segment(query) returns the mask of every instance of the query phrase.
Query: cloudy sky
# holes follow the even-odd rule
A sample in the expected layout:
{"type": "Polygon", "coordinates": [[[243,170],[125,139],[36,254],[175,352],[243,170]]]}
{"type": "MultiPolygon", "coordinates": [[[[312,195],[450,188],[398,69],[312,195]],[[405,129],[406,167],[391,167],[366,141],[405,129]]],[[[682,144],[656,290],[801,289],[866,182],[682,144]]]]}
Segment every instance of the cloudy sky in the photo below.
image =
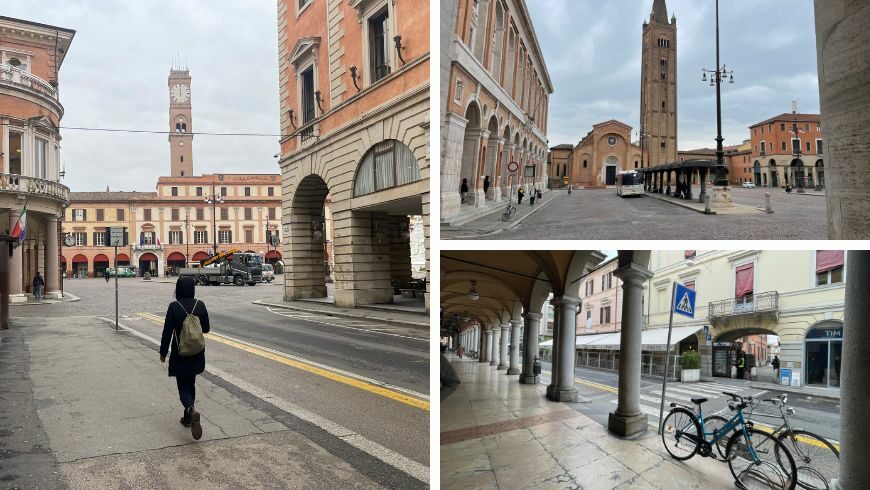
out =
{"type": "MultiPolygon", "coordinates": [[[[550,99],[548,135],[551,146],[565,143],[576,144],[597,123],[616,118],[637,130],[639,126],[641,43],[642,23],[650,16],[653,0],[526,0],[556,90],[550,99]]],[[[819,113],[813,2],[805,0],[726,0],[720,5],[721,62],[735,71],[735,85],[723,85],[723,134],[726,145],[737,144],[749,138],[749,125],[791,110],[791,100],[800,99],[800,112],[819,113]]],[[[716,127],[715,89],[701,82],[701,68],[715,68],[715,0],[666,0],[670,15],[676,15],[678,31],[678,129],[680,150],[715,147],[716,127]]]]}
{"type": "MultiPolygon", "coordinates": [[[[61,97],[66,112],[61,126],[156,130],[165,131],[168,127],[168,75],[174,59],[180,56],[192,72],[192,119],[197,132],[279,133],[276,6],[274,1],[200,0],[3,0],[2,15],[74,29],[77,33],[59,74],[61,97]]],[[[62,130],[62,160],[66,168],[65,182],[73,191],[104,190],[108,185],[113,190],[154,191],[158,176],[169,175],[169,147],[166,135],[123,134],[62,130]]],[[[272,156],[279,151],[278,137],[223,137],[199,135],[194,137],[194,170],[197,174],[215,172],[252,173],[279,173],[278,163],[272,156]]]]}

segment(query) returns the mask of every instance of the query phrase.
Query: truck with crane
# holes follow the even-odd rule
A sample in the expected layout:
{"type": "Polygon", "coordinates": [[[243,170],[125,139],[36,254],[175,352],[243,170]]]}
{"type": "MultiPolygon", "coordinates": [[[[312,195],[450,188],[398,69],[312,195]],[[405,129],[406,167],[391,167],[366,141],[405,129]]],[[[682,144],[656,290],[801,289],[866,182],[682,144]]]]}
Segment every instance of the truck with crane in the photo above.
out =
{"type": "Polygon", "coordinates": [[[209,285],[232,284],[239,286],[246,284],[253,286],[262,281],[263,267],[263,259],[256,253],[243,253],[236,249],[224,251],[201,260],[198,267],[181,268],[178,272],[179,277],[193,277],[199,285],[205,286],[209,285]]]}

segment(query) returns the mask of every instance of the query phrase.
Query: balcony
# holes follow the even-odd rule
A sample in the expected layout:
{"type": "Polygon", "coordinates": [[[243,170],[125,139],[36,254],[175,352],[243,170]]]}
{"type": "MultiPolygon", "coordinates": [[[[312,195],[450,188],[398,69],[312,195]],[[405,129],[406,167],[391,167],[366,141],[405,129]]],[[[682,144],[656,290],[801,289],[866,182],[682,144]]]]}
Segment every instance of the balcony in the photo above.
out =
{"type": "Polygon", "coordinates": [[[32,74],[23,71],[9,64],[0,64],[0,82],[4,82],[34,91],[57,101],[58,99],[58,90],[48,82],[32,74]]]}
{"type": "Polygon", "coordinates": [[[64,206],[69,206],[70,194],[69,188],[64,185],[57,182],[15,174],[0,174],[0,192],[20,194],[28,194],[31,196],[43,197],[60,203],[64,206]]]}
{"type": "Polygon", "coordinates": [[[132,244],[132,251],[163,251],[164,249],[163,245],[153,244],[132,244]]]}
{"type": "Polygon", "coordinates": [[[759,320],[770,318],[778,319],[779,314],[778,291],[771,291],[752,295],[748,295],[740,298],[731,298],[719,301],[709,303],[709,318],[712,323],[726,323],[733,319],[739,319],[744,320],[748,317],[753,317],[759,320]]]}

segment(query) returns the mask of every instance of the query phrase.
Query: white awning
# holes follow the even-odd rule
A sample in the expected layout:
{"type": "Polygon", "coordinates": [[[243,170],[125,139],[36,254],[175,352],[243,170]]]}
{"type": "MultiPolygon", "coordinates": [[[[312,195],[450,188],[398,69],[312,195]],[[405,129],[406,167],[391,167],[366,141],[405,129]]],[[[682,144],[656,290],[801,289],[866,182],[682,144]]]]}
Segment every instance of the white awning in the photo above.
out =
{"type": "MultiPolygon", "coordinates": [[[[603,348],[618,349],[620,344],[620,332],[609,333],[585,335],[578,335],[576,338],[576,346],[580,347],[603,348]]],[[[668,328],[655,328],[648,330],[644,330],[642,334],[642,340],[643,350],[664,350],[667,342],[668,328]]],[[[671,345],[675,345],[684,339],[696,333],[704,327],[697,326],[686,326],[672,328],[671,345]]],[[[539,344],[539,347],[546,348],[552,348],[553,343],[552,339],[539,344]]]]}

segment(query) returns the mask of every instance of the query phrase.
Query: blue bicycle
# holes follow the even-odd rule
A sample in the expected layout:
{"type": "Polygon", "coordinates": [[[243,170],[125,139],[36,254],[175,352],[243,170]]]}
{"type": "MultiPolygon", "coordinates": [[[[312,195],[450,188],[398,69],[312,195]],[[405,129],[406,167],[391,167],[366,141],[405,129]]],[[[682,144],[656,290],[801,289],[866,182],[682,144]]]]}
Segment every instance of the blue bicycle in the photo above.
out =
{"type": "Polygon", "coordinates": [[[794,489],[797,482],[797,471],[795,462],[785,445],[781,441],[767,433],[757,429],[744,416],[743,410],[752,405],[752,397],[743,397],[732,393],[722,392],[731,398],[727,406],[735,413],[729,421],[715,415],[704,419],[702,405],[707,398],[692,398],[692,402],[697,405],[697,409],[674,402],[670,403],[672,409],[662,423],[662,441],[668,453],[677,460],[686,460],[697,454],[718,460],[717,453],[727,462],[738,487],[748,489],[794,489]]]}

